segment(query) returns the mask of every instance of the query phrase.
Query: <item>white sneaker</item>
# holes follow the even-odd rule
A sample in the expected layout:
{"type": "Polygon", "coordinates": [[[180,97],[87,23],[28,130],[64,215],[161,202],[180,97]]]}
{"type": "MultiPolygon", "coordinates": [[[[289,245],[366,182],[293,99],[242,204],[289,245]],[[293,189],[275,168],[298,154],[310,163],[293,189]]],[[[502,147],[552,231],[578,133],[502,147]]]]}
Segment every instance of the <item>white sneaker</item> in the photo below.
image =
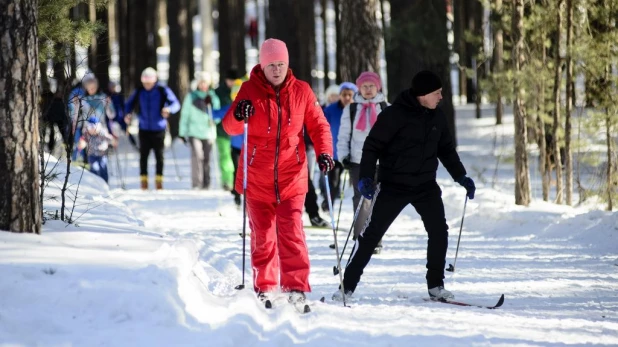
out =
{"type": "MultiPolygon", "coordinates": [[[[332,300],[334,301],[338,301],[342,302],[343,301],[343,297],[342,293],[340,289],[338,289],[332,296],[332,300]]],[[[349,301],[351,298],[353,294],[353,292],[351,291],[346,291],[345,293],[345,297],[346,301],[349,301]]]]}
{"type": "Polygon", "coordinates": [[[429,289],[428,290],[428,291],[430,298],[435,299],[453,299],[454,295],[449,291],[444,288],[444,286],[440,286],[429,289]]]}

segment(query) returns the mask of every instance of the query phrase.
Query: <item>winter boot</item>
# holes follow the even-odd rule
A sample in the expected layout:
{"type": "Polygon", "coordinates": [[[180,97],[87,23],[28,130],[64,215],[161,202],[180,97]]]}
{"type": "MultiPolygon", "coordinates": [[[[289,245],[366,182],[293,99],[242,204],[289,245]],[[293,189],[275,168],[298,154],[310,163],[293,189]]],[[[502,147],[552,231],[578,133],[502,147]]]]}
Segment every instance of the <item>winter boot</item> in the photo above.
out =
{"type": "Polygon", "coordinates": [[[325,228],[329,227],[329,223],[318,215],[319,216],[317,216],[310,218],[311,225],[314,227],[325,228]]]}
{"type": "Polygon", "coordinates": [[[148,176],[146,175],[142,175],[140,176],[141,188],[143,190],[148,190],[148,176]]]}
{"type": "Polygon", "coordinates": [[[428,291],[430,298],[439,300],[442,299],[453,299],[454,295],[449,291],[444,288],[444,286],[438,286],[427,290],[428,291]]]}
{"type": "MultiPolygon", "coordinates": [[[[341,289],[337,289],[337,291],[333,293],[332,298],[333,301],[343,301],[343,297],[342,294],[341,289]]],[[[347,290],[345,292],[345,297],[346,301],[349,301],[351,298],[354,292],[347,290]]]]}
{"type": "Polygon", "coordinates": [[[162,190],[163,188],[163,176],[161,175],[157,175],[155,178],[155,188],[158,190],[162,190]]]}
{"type": "Polygon", "coordinates": [[[272,303],[271,299],[266,292],[258,292],[257,295],[258,299],[264,304],[267,309],[273,308],[272,307],[272,303]]]}
{"type": "Polygon", "coordinates": [[[305,302],[306,298],[305,294],[301,291],[297,290],[292,290],[289,295],[288,300],[289,303],[296,304],[300,304],[305,302]]]}

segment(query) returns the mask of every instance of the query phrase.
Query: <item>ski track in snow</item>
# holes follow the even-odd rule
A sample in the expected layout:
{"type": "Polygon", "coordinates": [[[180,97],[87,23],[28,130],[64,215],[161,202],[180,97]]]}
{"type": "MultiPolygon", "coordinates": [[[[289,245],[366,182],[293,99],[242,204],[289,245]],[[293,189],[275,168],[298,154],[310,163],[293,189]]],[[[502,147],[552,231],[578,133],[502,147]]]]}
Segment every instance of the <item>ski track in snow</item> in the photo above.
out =
{"type": "MultiPolygon", "coordinates": [[[[110,177],[112,189],[100,192],[101,181],[85,173],[83,183],[83,202],[98,205],[78,220],[79,226],[67,226],[57,221],[48,221],[42,236],[0,234],[0,346],[288,346],[294,344],[313,346],[517,346],[618,345],[618,241],[618,217],[615,213],[553,205],[535,200],[529,208],[514,205],[509,182],[513,173],[501,174],[498,188],[477,179],[477,196],[468,203],[455,274],[446,272],[445,286],[461,301],[492,305],[505,293],[506,303],[497,310],[454,306],[422,301],[427,295],[425,280],[426,233],[414,209],[408,206],[387,232],[382,253],[371,258],[349,308],[328,300],[339,284],[339,277],[332,275],[336,252],[327,246],[333,242],[332,229],[305,229],[311,262],[311,314],[300,315],[288,304],[266,311],[251,292],[250,243],[247,237],[245,291],[234,290],[241,280],[242,242],[242,211],[237,209],[228,192],[187,190],[189,173],[188,148],[176,143],[180,180],[168,149],[164,192],[138,191],[136,153],[127,154],[127,190],[119,189],[114,177],[110,177]],[[322,295],[327,297],[325,305],[317,301],[322,295]]],[[[463,109],[459,121],[460,156],[468,169],[488,165],[484,153],[492,135],[485,132],[492,119],[473,120],[473,113],[463,109]]],[[[439,174],[450,232],[447,265],[453,262],[464,201],[464,190],[451,180],[441,166],[439,174]]],[[[353,214],[349,187],[341,215],[341,229],[337,234],[341,251],[353,214]]],[[[352,248],[348,243],[342,266],[352,248]]]]}

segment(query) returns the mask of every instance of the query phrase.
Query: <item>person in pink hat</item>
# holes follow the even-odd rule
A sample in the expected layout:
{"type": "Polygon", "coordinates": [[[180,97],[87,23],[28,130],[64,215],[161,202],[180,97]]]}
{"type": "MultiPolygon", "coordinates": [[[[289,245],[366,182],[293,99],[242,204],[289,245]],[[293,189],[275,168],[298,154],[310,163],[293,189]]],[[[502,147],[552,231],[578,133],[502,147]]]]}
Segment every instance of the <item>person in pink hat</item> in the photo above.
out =
{"type": "MultiPolygon", "coordinates": [[[[381,112],[388,106],[385,96],[381,91],[382,87],[380,76],[374,72],[365,71],[360,74],[356,80],[358,91],[353,98],[353,102],[344,108],[337,140],[337,154],[343,165],[349,172],[352,185],[354,189],[353,202],[354,212],[363,198],[357,187],[359,182],[360,164],[364,142],[381,112]]],[[[370,214],[372,201],[363,199],[361,209],[354,223],[354,241],[360,235],[370,214]]],[[[381,240],[373,254],[381,253],[382,246],[381,240]]]]}
{"type": "MultiPolygon", "coordinates": [[[[305,302],[305,292],[311,291],[308,279],[310,270],[310,265],[303,227],[302,212],[308,185],[308,173],[303,130],[304,125],[313,143],[319,167],[324,173],[334,168],[332,141],[329,125],[309,84],[295,78],[289,66],[288,50],[284,42],[276,39],[268,39],[262,44],[259,54],[259,64],[252,69],[249,80],[243,83],[232,105],[221,122],[226,132],[231,135],[243,134],[244,123],[248,123],[247,149],[247,183],[245,199],[251,232],[251,263],[253,271],[253,287],[261,300],[269,299],[270,294],[278,291],[289,293],[289,301],[293,303],[305,302]]],[[[243,170],[237,170],[235,188],[238,193],[243,194],[243,170]]],[[[243,167],[244,152],[240,152],[239,167],[243,167]]]]}

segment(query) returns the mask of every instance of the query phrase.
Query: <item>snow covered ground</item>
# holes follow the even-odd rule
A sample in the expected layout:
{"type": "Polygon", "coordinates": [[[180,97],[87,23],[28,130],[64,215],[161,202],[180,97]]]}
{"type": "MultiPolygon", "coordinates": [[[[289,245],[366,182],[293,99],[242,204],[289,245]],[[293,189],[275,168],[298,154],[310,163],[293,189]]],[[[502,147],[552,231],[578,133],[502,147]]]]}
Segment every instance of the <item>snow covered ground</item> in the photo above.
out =
{"type": "MultiPolygon", "coordinates": [[[[238,234],[242,227],[242,213],[234,206],[231,194],[218,190],[190,191],[188,148],[178,143],[166,153],[165,191],[139,191],[137,154],[126,147],[127,155],[111,159],[110,189],[90,173],[84,173],[73,218],[78,217],[75,226],[48,219],[41,236],[0,233],[0,346],[292,346],[517,346],[618,345],[618,215],[588,206],[574,208],[541,202],[538,175],[533,175],[535,199],[530,207],[515,206],[512,190],[512,117],[502,127],[494,127],[492,117],[476,120],[468,106],[458,108],[458,134],[461,157],[478,186],[476,198],[468,203],[455,275],[447,272],[446,285],[459,300],[493,304],[503,292],[507,300],[502,308],[495,310],[423,302],[426,292],[424,277],[426,238],[421,222],[411,207],[405,210],[385,236],[383,252],[372,259],[355,294],[357,300],[347,309],[336,303],[314,303],[312,313],[303,316],[287,305],[266,312],[247,288],[239,292],[233,288],[241,282],[242,240],[238,234]],[[114,165],[122,165],[127,190],[120,189],[120,180],[114,165]],[[503,155],[497,167],[495,157],[503,155]]],[[[328,246],[333,240],[332,230],[306,229],[312,267],[310,300],[328,297],[337,289],[339,278],[332,273],[336,255],[328,246]]],[[[453,261],[466,192],[441,170],[439,176],[451,232],[447,263],[453,261]]],[[[58,182],[52,182],[47,191],[46,211],[53,213],[58,206],[58,182]]],[[[342,210],[341,224],[345,230],[353,218],[349,188],[342,210]]],[[[347,233],[337,233],[341,244],[347,233]]],[[[246,271],[248,287],[252,276],[246,271]]]]}

